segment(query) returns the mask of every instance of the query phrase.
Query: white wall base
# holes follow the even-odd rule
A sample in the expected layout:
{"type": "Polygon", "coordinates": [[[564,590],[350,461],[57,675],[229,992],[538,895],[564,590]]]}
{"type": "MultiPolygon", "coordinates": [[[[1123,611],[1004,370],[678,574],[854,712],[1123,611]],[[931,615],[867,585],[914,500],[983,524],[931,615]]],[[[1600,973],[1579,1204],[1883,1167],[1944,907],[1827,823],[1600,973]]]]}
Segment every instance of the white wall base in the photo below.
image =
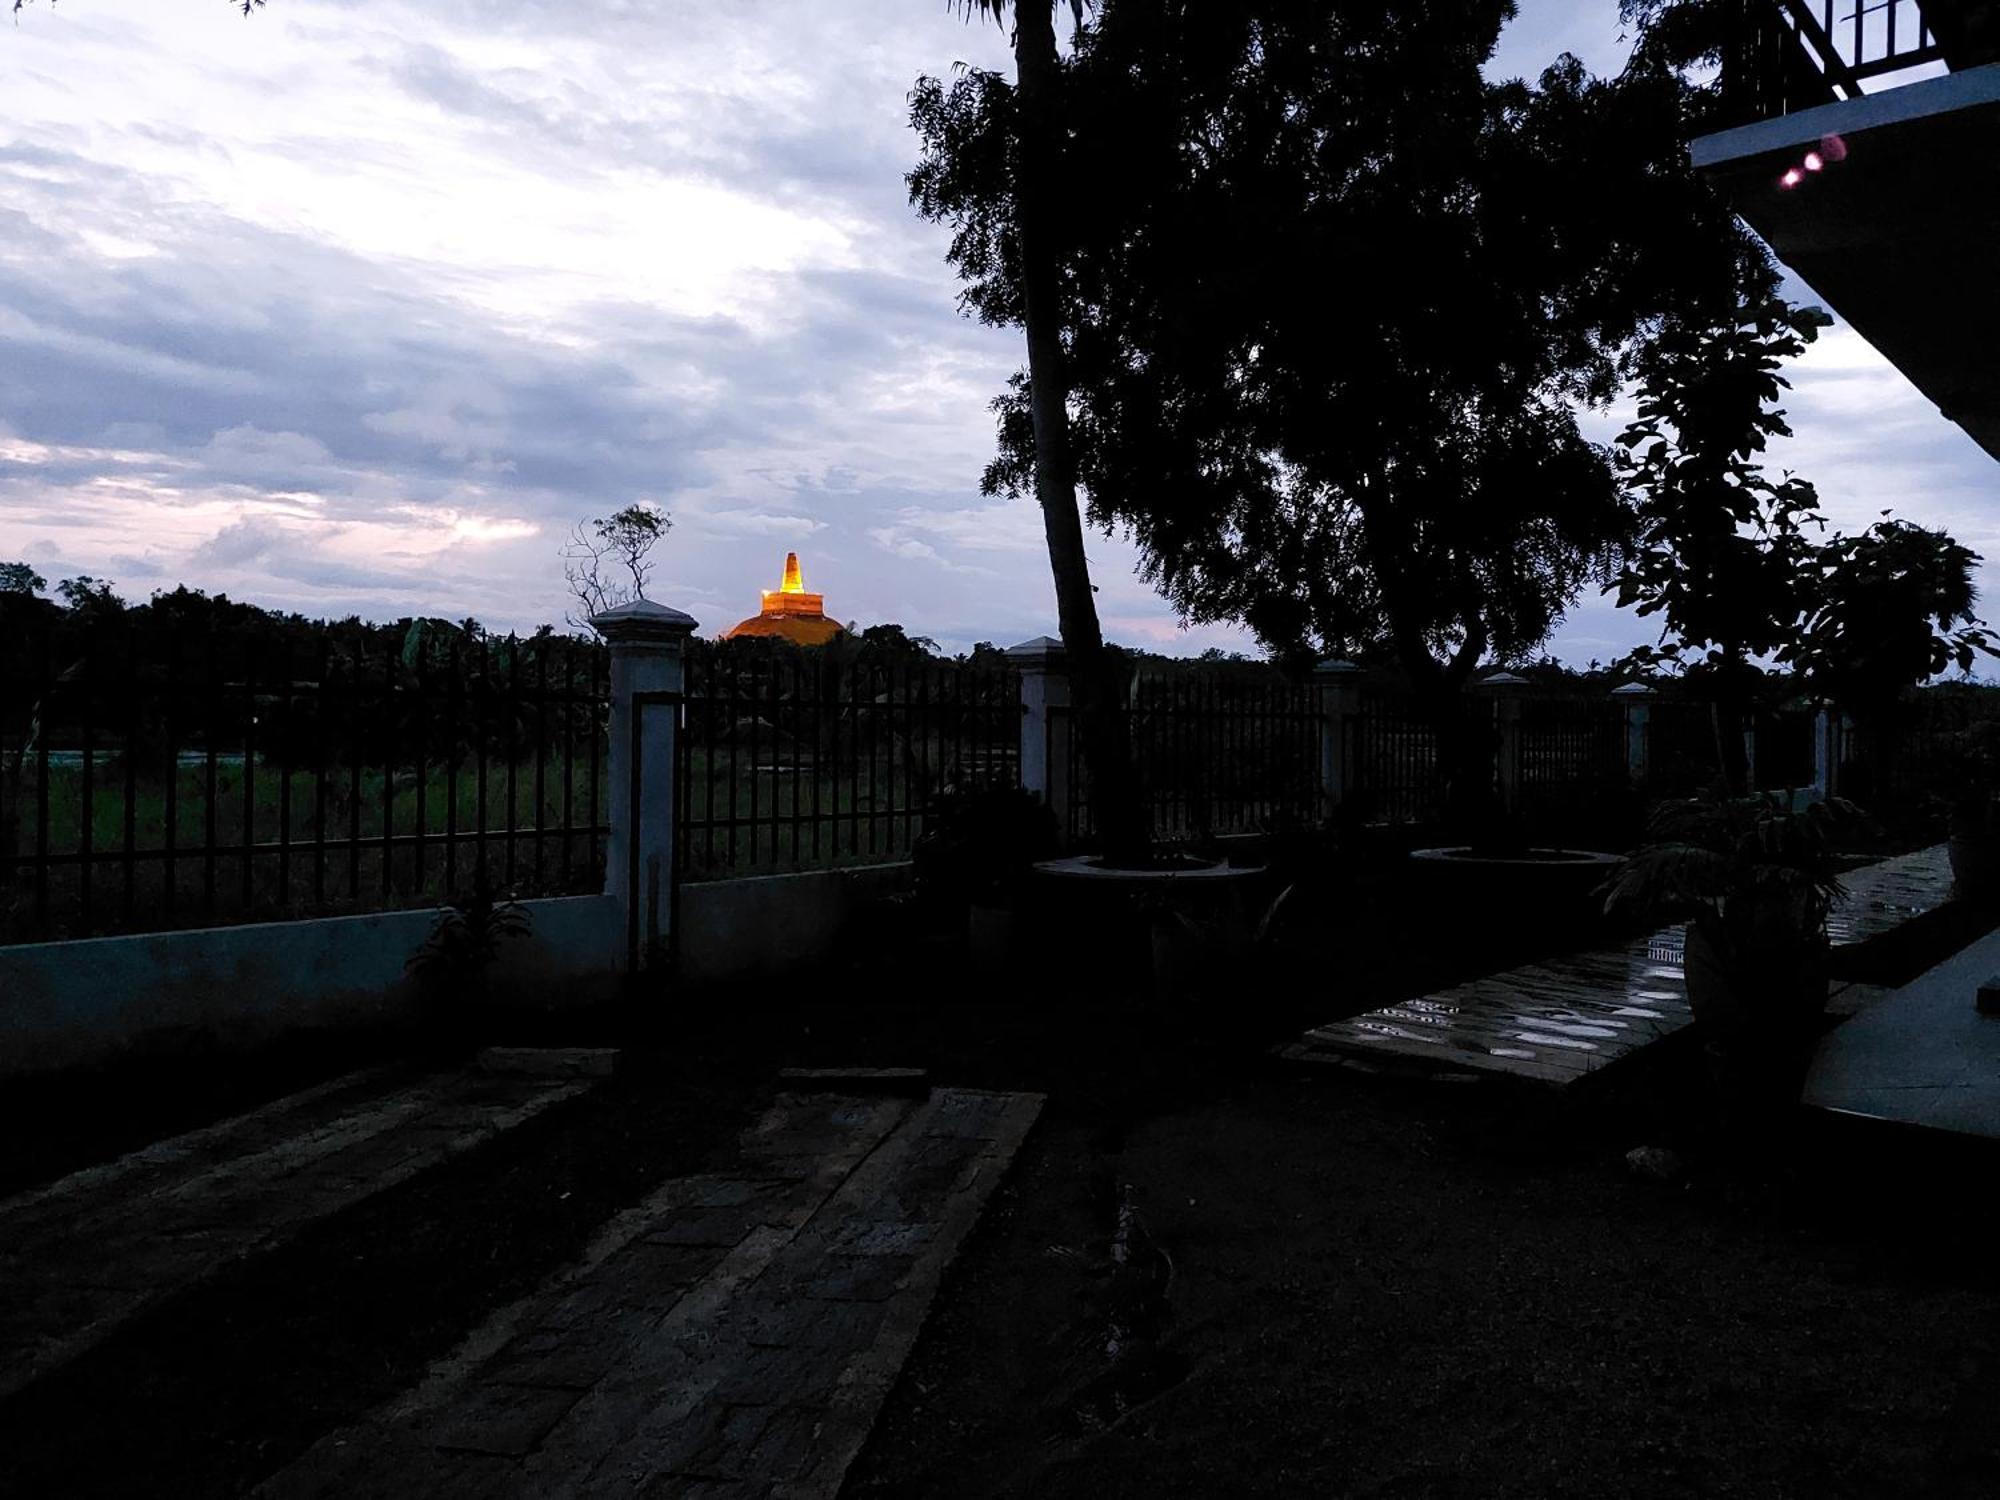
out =
{"type": "MultiPolygon", "coordinates": [[[[409,1013],[414,995],[404,964],[426,939],[437,916],[433,908],[410,911],[0,947],[0,1077],[108,1061],[163,1034],[202,1032],[236,1045],[305,1027],[394,1023],[409,1013]]],[[[618,973],[625,959],[623,910],[610,897],[590,896],[526,901],[533,931],[510,945],[498,965],[503,993],[517,992],[547,1006],[563,1000],[562,980],[618,973]]]]}

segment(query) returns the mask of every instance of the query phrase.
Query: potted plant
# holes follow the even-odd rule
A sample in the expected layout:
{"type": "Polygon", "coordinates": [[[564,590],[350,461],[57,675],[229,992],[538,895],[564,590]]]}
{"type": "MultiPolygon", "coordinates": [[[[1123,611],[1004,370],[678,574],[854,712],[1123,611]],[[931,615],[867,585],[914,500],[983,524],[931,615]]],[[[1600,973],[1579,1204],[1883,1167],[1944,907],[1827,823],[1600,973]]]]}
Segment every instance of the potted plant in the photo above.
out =
{"type": "Polygon", "coordinates": [[[1736,1138],[1765,1135],[1798,1098],[1825,1015],[1829,965],[1827,917],[1840,888],[1834,837],[1858,819],[1858,810],[1836,798],[1791,812],[1774,796],[1708,797],[1663,803],[1650,822],[1647,843],[1633,853],[1608,888],[1606,914],[1634,914],[1649,920],[1687,919],[1685,959],[1687,989],[1727,1131],[1736,1138]]]}
{"type": "Polygon", "coordinates": [[[931,799],[925,811],[924,830],[911,849],[918,899],[950,922],[964,921],[969,954],[976,965],[1005,964],[1011,957],[1016,911],[1034,863],[1055,853],[1058,831],[1053,814],[1038,795],[1010,783],[979,786],[947,786],[931,799]]]}

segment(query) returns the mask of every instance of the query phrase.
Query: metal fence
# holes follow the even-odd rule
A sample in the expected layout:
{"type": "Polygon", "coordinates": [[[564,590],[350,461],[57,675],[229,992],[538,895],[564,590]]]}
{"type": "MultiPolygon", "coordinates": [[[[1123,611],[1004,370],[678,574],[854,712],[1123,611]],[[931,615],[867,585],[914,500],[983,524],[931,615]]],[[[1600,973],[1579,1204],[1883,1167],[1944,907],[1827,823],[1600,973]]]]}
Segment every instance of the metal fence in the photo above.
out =
{"type": "Polygon", "coordinates": [[[1604,697],[1533,695],[1518,703],[1518,793],[1520,810],[1531,818],[1570,815],[1606,788],[1624,785],[1629,776],[1624,705],[1604,697]]]}
{"type": "Polygon", "coordinates": [[[1352,784],[1370,816],[1394,823],[1417,823],[1431,821],[1443,814],[1446,797],[1446,777],[1435,726],[1418,712],[1406,693],[1372,690],[1361,693],[1360,712],[1351,726],[1352,743],[1349,749],[1352,784]]]}
{"type": "Polygon", "coordinates": [[[2000,719],[2000,689],[1981,685],[1951,683],[1933,686],[1908,695],[1887,730],[1893,737],[1893,751],[1887,786],[1873,785],[1864,767],[1859,778],[1851,758],[1861,749],[1858,735],[1847,737],[1841,757],[1843,774],[1872,793],[1906,803],[1949,798],[1959,792],[1970,747],[1960,742],[1967,731],[2000,719]]]}
{"type": "Polygon", "coordinates": [[[889,662],[831,649],[808,651],[756,642],[689,644],[678,765],[677,868],[687,880],[901,858],[922,831],[926,805],[946,786],[1018,781],[1022,708],[1017,675],[1009,669],[919,658],[889,662]]]}
{"type": "Polygon", "coordinates": [[[1768,118],[1844,98],[1860,98],[1871,80],[1940,61],[1959,68],[1990,59],[1991,37],[1980,32],[1979,6],[1902,0],[1749,0],[1740,7],[1724,51],[1722,81],[1725,105],[1733,123],[1768,118]],[[1933,22],[1948,34],[1942,38],[1933,30],[1933,22]]]}
{"type": "MultiPolygon", "coordinates": [[[[1505,711],[1516,716],[1514,764],[1518,810],[1532,817],[1573,800],[1581,792],[1625,779],[1626,769],[1624,706],[1607,698],[1536,691],[1504,706],[1487,697],[1467,697],[1454,705],[1465,717],[1464,734],[1481,737],[1496,753],[1500,747],[1498,716],[1505,711]]],[[[1437,724],[1405,692],[1382,688],[1363,692],[1349,752],[1355,786],[1372,816],[1390,822],[1423,823],[1435,821],[1446,813],[1447,769],[1440,755],[1437,724]]]]}
{"type": "Polygon", "coordinates": [[[424,906],[485,884],[529,896],[600,888],[608,658],[600,646],[553,636],[495,639],[426,621],[404,630],[281,622],[217,632],[177,629],[143,617],[19,634],[0,650],[0,943],[424,906]]]}
{"type": "MultiPolygon", "coordinates": [[[[1268,830],[1279,825],[1309,825],[1321,817],[1320,716],[1313,690],[1260,663],[1151,668],[1133,681],[1125,712],[1133,759],[1154,839],[1188,842],[1212,836],[1268,830]]],[[[1051,731],[1067,725],[1067,770],[1071,789],[1068,836],[1089,839],[1095,829],[1083,737],[1070,712],[1057,710],[1050,718],[1051,731]]]]}

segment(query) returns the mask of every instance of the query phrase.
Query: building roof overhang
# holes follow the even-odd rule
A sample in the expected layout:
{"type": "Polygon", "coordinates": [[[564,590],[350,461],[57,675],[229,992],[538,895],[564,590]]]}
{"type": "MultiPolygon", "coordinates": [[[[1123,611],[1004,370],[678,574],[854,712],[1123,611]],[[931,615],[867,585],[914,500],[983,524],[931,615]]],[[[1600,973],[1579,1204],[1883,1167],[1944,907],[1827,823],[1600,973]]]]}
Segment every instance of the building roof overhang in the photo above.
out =
{"type": "Polygon", "coordinates": [[[1992,270],[2000,248],[2000,62],[1709,134],[1691,143],[1691,157],[1781,260],[1990,454],[2000,459],[2000,280],[1992,270]],[[1822,151],[1827,164],[1786,187],[1782,179],[1810,151],[1822,151]]]}

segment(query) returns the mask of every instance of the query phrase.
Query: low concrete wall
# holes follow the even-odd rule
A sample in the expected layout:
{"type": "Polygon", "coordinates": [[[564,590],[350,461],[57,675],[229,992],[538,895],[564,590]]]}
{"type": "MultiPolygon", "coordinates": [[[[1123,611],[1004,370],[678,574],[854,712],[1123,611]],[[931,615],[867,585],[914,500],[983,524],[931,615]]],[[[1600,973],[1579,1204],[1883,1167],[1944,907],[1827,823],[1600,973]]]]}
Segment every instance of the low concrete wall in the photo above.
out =
{"type": "Polygon", "coordinates": [[[679,976],[684,982],[700,984],[749,978],[773,977],[805,968],[831,956],[859,909],[867,902],[909,888],[912,867],[906,862],[685,884],[679,894],[679,976]]]}
{"type": "MultiPolygon", "coordinates": [[[[432,930],[433,909],[358,916],[0,947],[0,1077],[103,1061],[167,1036],[204,1033],[225,1044],[247,1043],[287,1030],[332,1025],[391,1024],[407,1013],[413,995],[403,965],[432,930]]],[[[610,897],[591,896],[526,901],[533,931],[510,945],[497,966],[503,987],[548,1004],[551,981],[617,973],[625,961],[625,930],[620,907],[610,897]]]]}
{"type": "MultiPolygon", "coordinates": [[[[0,947],[0,1078],[111,1061],[121,1055],[193,1036],[225,1046],[247,1045],[289,1031],[320,1027],[394,1025],[411,1014],[415,996],[404,966],[432,929],[434,910],[413,911],[0,947]]],[[[911,866],[901,863],[690,884],[680,892],[680,978],[697,984],[776,976],[810,967],[833,954],[858,911],[869,901],[909,887],[911,866]]],[[[627,932],[621,905],[609,896],[528,900],[532,933],[513,942],[495,967],[500,999],[519,997],[541,1008],[570,997],[562,982],[617,977],[626,968],[627,932]]]]}

